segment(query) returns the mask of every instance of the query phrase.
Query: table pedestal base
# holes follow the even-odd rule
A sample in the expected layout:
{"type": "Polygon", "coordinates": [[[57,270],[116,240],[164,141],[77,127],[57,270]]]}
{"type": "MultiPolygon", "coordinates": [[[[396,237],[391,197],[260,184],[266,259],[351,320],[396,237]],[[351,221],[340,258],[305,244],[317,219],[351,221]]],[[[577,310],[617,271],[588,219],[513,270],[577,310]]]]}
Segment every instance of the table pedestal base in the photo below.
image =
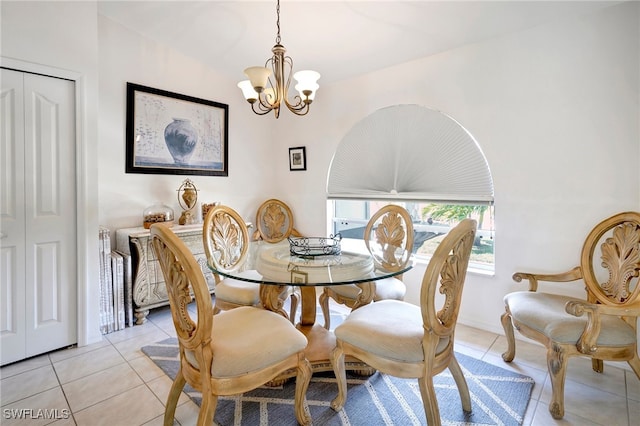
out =
{"type": "MultiPolygon", "coordinates": [[[[331,353],[336,346],[336,339],[333,332],[316,323],[316,288],[312,286],[300,286],[301,300],[301,320],[296,326],[307,338],[308,344],[305,350],[305,356],[309,361],[313,373],[333,371],[330,359],[331,353]]],[[[262,285],[260,294],[263,307],[270,310],[286,315],[282,309],[282,300],[280,296],[286,287],[278,285],[262,285]]],[[[359,360],[351,357],[345,357],[345,369],[363,375],[372,375],[375,370],[359,360]]],[[[295,369],[282,374],[268,384],[270,386],[278,386],[288,379],[297,375],[295,369]]]]}
{"type": "MultiPolygon", "coordinates": [[[[306,326],[298,324],[296,327],[308,338],[308,345],[305,351],[305,356],[311,365],[312,373],[325,372],[333,372],[333,368],[331,364],[330,357],[332,351],[336,345],[336,341],[334,333],[317,324],[306,326]]],[[[359,360],[355,358],[347,356],[345,359],[345,369],[360,375],[367,376],[372,375],[376,370],[359,360]]],[[[296,376],[296,370],[292,369],[285,372],[267,384],[267,386],[280,386],[289,379],[296,376]]]]}

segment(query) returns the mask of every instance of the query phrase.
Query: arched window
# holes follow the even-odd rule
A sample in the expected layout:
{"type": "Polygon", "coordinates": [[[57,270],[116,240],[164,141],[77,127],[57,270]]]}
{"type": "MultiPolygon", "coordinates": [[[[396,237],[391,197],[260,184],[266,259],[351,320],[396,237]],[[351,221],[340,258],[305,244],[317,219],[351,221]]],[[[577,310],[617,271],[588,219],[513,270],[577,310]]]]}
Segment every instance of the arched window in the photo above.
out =
{"type": "Polygon", "coordinates": [[[359,230],[379,207],[388,203],[402,204],[412,214],[416,231],[416,254],[427,256],[452,225],[465,216],[470,216],[479,220],[477,247],[479,266],[472,260],[471,264],[483,269],[493,270],[493,182],[487,160],[473,136],[453,118],[439,111],[416,105],[395,105],[378,110],[357,123],[344,137],[337,148],[330,166],[327,183],[327,198],[333,201],[333,233],[340,232],[346,237],[358,237],[359,230]]]}

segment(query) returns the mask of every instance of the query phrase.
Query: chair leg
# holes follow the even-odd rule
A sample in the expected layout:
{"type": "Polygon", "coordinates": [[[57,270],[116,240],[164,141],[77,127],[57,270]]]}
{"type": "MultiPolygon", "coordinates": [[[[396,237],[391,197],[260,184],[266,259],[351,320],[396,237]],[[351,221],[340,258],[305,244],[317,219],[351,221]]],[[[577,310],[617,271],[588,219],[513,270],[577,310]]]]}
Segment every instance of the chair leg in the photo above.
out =
{"type": "Polygon", "coordinates": [[[344,352],[341,341],[338,341],[336,346],[331,353],[331,361],[338,386],[338,394],[331,403],[331,408],[336,411],[340,411],[343,407],[346,400],[347,392],[346,371],[344,362],[345,358],[344,352]]]}
{"type": "Polygon", "coordinates": [[[309,361],[305,358],[303,352],[299,356],[297,376],[296,376],[295,399],[295,413],[297,421],[301,425],[311,425],[312,421],[306,405],[306,394],[312,374],[311,367],[309,361]]]}
{"type": "Polygon", "coordinates": [[[421,394],[427,422],[427,425],[432,426],[440,426],[441,422],[435,388],[433,384],[433,377],[429,375],[428,377],[424,377],[418,378],[418,381],[421,394]]]}
{"type": "Polygon", "coordinates": [[[293,324],[295,324],[295,320],[299,301],[299,297],[296,291],[293,291],[290,296],[290,319],[293,324]]]}
{"type": "Polygon", "coordinates": [[[324,328],[328,330],[330,329],[330,320],[329,301],[329,297],[325,291],[323,291],[318,300],[321,307],[324,319],[324,328]]]}
{"type": "Polygon", "coordinates": [[[454,355],[452,357],[448,367],[456,383],[460,396],[463,410],[466,412],[472,412],[472,406],[468,386],[466,380],[458,362],[454,355]]]}
{"type": "Polygon", "coordinates": [[[554,419],[562,419],[564,415],[564,387],[566,374],[566,370],[568,358],[566,354],[562,348],[553,342],[547,350],[547,364],[552,386],[552,397],[549,406],[549,411],[554,419]]]}
{"type": "Polygon", "coordinates": [[[185,385],[186,381],[182,372],[182,368],[180,367],[174,380],[169,393],[165,407],[164,422],[164,426],[172,426],[174,422],[175,413],[178,400],[183,389],[185,385]]]}
{"type": "Polygon", "coordinates": [[[604,365],[603,360],[594,358],[593,360],[592,358],[592,367],[593,371],[600,373],[603,373],[604,365]]]}
{"type": "Polygon", "coordinates": [[[514,359],[515,355],[515,339],[512,321],[511,315],[508,310],[501,316],[501,321],[505,332],[505,336],[507,340],[508,346],[507,351],[502,354],[502,357],[505,362],[510,362],[514,359]]]}
{"type": "Polygon", "coordinates": [[[209,426],[213,424],[213,420],[218,400],[218,396],[208,392],[202,394],[202,401],[197,421],[197,426],[209,426]]]}

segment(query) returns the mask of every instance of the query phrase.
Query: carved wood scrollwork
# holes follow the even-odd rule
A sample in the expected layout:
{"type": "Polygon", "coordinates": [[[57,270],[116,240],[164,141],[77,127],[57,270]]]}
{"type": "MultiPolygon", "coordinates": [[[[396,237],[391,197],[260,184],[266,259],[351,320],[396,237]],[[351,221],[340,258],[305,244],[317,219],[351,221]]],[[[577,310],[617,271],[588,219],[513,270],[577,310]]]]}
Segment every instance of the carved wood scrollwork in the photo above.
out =
{"type": "Polygon", "coordinates": [[[284,304],[284,299],[283,295],[287,292],[289,286],[283,285],[274,285],[262,284],[260,287],[260,299],[265,309],[275,312],[289,319],[289,316],[283,308],[284,304]]]}
{"type": "Polygon", "coordinates": [[[153,238],[153,242],[155,249],[158,254],[158,260],[165,276],[169,297],[172,302],[172,314],[174,318],[174,322],[178,328],[177,332],[184,335],[180,337],[190,337],[196,331],[196,324],[191,318],[188,311],[188,306],[192,301],[192,297],[190,293],[190,282],[183,268],[175,256],[165,244],[157,238],[153,238]]]}
{"type": "Polygon", "coordinates": [[[444,263],[440,274],[441,278],[439,292],[446,296],[441,309],[437,312],[437,316],[444,326],[455,324],[460,304],[466,271],[467,262],[458,261],[463,258],[461,254],[470,251],[474,235],[470,233],[459,240],[444,263]]]}
{"type": "Polygon", "coordinates": [[[403,218],[396,212],[390,212],[383,216],[383,217],[375,232],[376,238],[376,242],[383,248],[383,258],[385,262],[392,266],[397,266],[399,263],[395,253],[398,247],[402,247],[405,236],[405,231],[403,227],[403,218]]]}
{"type": "Polygon", "coordinates": [[[284,238],[284,234],[283,230],[285,230],[286,215],[284,213],[282,209],[278,204],[274,203],[270,203],[266,208],[265,213],[262,219],[268,233],[267,237],[270,239],[280,239],[284,238]]]}
{"type": "Polygon", "coordinates": [[[223,212],[219,212],[214,216],[213,237],[214,244],[219,254],[218,263],[225,269],[231,268],[237,263],[242,251],[240,245],[242,241],[240,228],[231,217],[223,212]]]}
{"type": "Polygon", "coordinates": [[[370,219],[365,228],[364,236],[365,244],[374,257],[374,261],[378,267],[388,270],[399,270],[410,260],[410,253],[413,247],[413,240],[414,236],[412,220],[406,209],[396,205],[387,205],[376,212],[370,219]],[[376,243],[372,248],[371,243],[376,243]]]}
{"type": "Polygon", "coordinates": [[[612,237],[606,239],[602,246],[602,266],[608,269],[609,273],[609,278],[607,282],[601,285],[603,292],[609,297],[619,303],[622,303],[630,297],[630,285],[631,279],[638,276],[640,269],[640,230],[636,224],[632,223],[625,223],[618,226],[614,229],[612,237]]]}

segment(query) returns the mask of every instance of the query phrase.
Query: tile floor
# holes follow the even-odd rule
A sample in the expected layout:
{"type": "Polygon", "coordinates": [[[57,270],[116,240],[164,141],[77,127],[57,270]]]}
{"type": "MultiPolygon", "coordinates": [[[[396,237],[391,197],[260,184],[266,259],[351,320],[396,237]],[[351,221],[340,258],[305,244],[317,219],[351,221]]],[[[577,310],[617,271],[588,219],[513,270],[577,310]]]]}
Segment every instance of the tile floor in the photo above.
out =
{"type": "MultiPolygon", "coordinates": [[[[175,335],[169,308],[161,308],[152,311],[146,324],[106,335],[102,342],[85,347],[60,350],[0,368],[0,397],[2,412],[0,423],[4,426],[20,424],[30,425],[106,425],[113,426],[162,425],[164,404],[171,382],[158,367],[141,352],[140,348],[175,335]],[[58,420],[46,420],[41,410],[45,409],[58,420]],[[14,412],[29,415],[29,419],[16,420],[14,412]]],[[[634,426],[640,424],[640,381],[631,370],[605,365],[605,374],[593,373],[589,360],[574,358],[570,361],[565,391],[565,418],[561,421],[554,421],[547,410],[551,391],[545,363],[545,349],[539,345],[525,341],[518,341],[516,359],[510,364],[504,364],[500,355],[507,347],[503,336],[459,324],[457,332],[457,350],[490,363],[522,373],[534,378],[536,384],[525,417],[524,425],[571,425],[634,426]]],[[[197,417],[198,407],[184,394],[178,404],[175,425],[194,425],[197,417]]]]}

